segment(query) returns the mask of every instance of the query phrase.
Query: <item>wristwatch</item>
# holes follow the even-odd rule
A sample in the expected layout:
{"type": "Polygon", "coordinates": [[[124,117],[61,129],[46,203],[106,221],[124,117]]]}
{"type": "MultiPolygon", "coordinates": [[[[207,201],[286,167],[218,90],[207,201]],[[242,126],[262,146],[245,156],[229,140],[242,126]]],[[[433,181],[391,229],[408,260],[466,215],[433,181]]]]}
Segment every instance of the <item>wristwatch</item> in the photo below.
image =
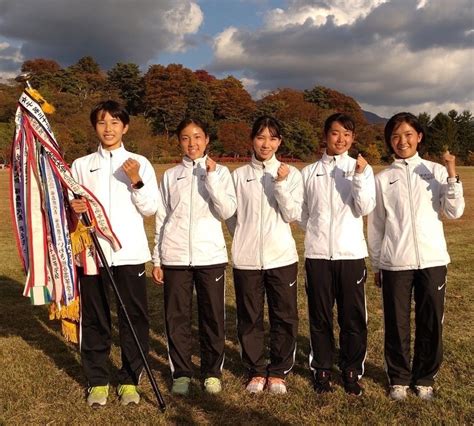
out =
{"type": "Polygon", "coordinates": [[[143,181],[141,180],[140,180],[134,184],[131,185],[133,189],[139,189],[143,187],[144,185],[143,181]]]}
{"type": "Polygon", "coordinates": [[[453,177],[448,177],[447,180],[448,183],[459,183],[460,181],[460,177],[461,176],[457,175],[453,177]]]}

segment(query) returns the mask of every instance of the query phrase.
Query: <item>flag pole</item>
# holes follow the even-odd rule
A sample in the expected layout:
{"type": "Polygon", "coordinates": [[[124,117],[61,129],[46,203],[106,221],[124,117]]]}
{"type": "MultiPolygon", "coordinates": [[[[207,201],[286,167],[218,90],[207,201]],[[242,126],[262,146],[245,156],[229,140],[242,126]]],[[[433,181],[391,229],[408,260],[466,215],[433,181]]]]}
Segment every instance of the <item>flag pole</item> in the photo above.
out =
{"type": "MultiPolygon", "coordinates": [[[[112,287],[117,299],[119,306],[123,313],[127,323],[133,336],[133,338],[141,356],[145,369],[151,384],[159,405],[160,410],[164,412],[166,408],[166,405],[148,363],[142,347],[133,326],[123,301],[121,297],[106,258],[98,239],[95,229],[91,224],[90,220],[86,213],[81,215],[81,219],[86,227],[87,226],[98,255],[102,264],[106,271],[112,287]]],[[[75,198],[81,198],[75,194],[75,198]]]]}
{"type": "MultiPolygon", "coordinates": [[[[145,369],[157,399],[159,409],[164,412],[166,408],[165,402],[159,390],[158,386],[148,363],[147,359],[131,321],[123,301],[121,297],[104,253],[98,239],[95,228],[91,224],[91,220],[87,214],[81,214],[81,220],[88,229],[97,253],[108,276],[113,290],[117,299],[119,307],[124,315],[124,316],[132,334],[133,338],[141,357],[145,369]]],[[[31,75],[30,73],[22,73],[15,78],[15,81],[22,83],[27,87],[25,88],[32,90],[32,87],[29,82],[31,75]]],[[[80,198],[79,194],[74,194],[74,198],[80,198]]]]}

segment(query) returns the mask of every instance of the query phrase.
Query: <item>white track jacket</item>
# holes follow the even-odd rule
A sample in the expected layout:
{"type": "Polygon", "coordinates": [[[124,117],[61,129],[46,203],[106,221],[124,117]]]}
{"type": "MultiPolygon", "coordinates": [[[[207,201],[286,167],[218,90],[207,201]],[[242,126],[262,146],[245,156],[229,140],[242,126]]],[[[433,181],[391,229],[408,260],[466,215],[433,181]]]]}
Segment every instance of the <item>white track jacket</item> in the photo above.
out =
{"type": "Polygon", "coordinates": [[[302,171],[304,187],[304,199],[300,224],[305,231],[305,258],[335,260],[360,259],[368,255],[366,242],[363,231],[363,216],[367,215],[375,208],[375,184],[373,170],[368,164],[362,173],[355,173],[356,160],[350,157],[347,152],[340,155],[330,156],[324,153],[322,158],[318,161],[305,167],[302,171]]]}
{"type": "Polygon", "coordinates": [[[447,172],[445,167],[439,164],[421,159],[417,154],[409,159],[397,159],[386,169],[376,175],[377,206],[368,219],[368,235],[370,256],[374,272],[384,269],[392,271],[418,269],[446,265],[451,261],[446,246],[441,218],[441,213],[452,219],[458,218],[463,214],[464,208],[462,183],[447,183],[447,172]]]}
{"type": "Polygon", "coordinates": [[[185,156],[181,163],[165,172],[159,186],[161,195],[159,201],[155,224],[155,245],[153,255],[154,266],[203,266],[227,263],[228,259],[221,221],[230,218],[236,211],[236,198],[229,169],[218,164],[215,171],[208,173],[206,169],[206,163],[207,155],[194,161],[185,156]]]}
{"type": "Polygon", "coordinates": [[[109,243],[98,235],[101,246],[110,266],[131,265],[145,263],[151,259],[150,252],[143,222],[143,217],[152,215],[156,212],[158,200],[158,191],[155,173],[151,164],[145,157],[126,151],[123,145],[121,147],[112,151],[108,151],[99,146],[98,151],[75,160],[72,165],[72,174],[75,179],[90,190],[98,199],[105,209],[111,224],[112,229],[123,247],[115,253],[109,243]],[[140,163],[139,173],[144,185],[141,189],[132,189],[130,180],[121,167],[127,158],[132,158],[140,163]]]}
{"type": "Polygon", "coordinates": [[[298,256],[294,239],[291,232],[290,223],[300,219],[303,194],[303,187],[300,171],[294,167],[290,165],[290,173],[284,181],[276,182],[277,171],[281,163],[274,156],[267,161],[262,162],[253,157],[250,163],[235,170],[232,174],[237,197],[237,214],[227,222],[230,231],[233,235],[232,256],[234,268],[247,270],[270,269],[289,265],[298,261],[298,256]]]}

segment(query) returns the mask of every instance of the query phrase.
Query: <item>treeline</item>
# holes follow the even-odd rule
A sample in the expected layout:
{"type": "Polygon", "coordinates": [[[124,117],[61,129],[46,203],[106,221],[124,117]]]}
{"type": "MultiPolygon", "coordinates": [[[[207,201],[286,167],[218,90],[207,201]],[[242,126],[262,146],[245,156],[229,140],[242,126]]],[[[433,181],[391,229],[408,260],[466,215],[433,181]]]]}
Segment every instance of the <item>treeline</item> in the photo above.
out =
{"type": "MultiPolygon", "coordinates": [[[[22,66],[22,71],[32,73],[31,84],[40,91],[49,102],[55,105],[57,112],[49,119],[68,161],[96,150],[96,140],[88,119],[89,110],[101,99],[112,98],[124,101],[132,117],[131,126],[125,140],[128,148],[148,157],[152,162],[167,162],[180,155],[174,131],[178,123],[186,116],[198,117],[209,123],[212,143],[212,155],[237,157],[250,155],[249,133],[252,122],[258,115],[271,114],[282,121],[284,138],[280,152],[285,157],[311,161],[319,154],[323,146],[322,127],[325,119],[334,112],[343,111],[353,116],[357,125],[357,149],[373,164],[390,160],[383,139],[383,125],[368,123],[361,108],[354,99],[334,90],[320,86],[302,91],[286,88],[275,91],[255,102],[237,78],[230,76],[220,80],[204,70],[193,71],[177,64],[151,66],[144,75],[134,63],[119,63],[107,71],[102,70],[93,58],[85,57],[69,67],[63,68],[54,60],[40,58],[26,61],[22,66]]],[[[437,160],[447,147],[457,155],[461,163],[474,165],[474,133],[473,118],[470,111],[458,112],[438,113],[433,119],[426,112],[419,116],[426,129],[426,135],[422,151],[424,156],[437,160]]],[[[14,111],[22,86],[13,84],[0,86],[0,160],[8,158],[14,123],[14,111]]]]}

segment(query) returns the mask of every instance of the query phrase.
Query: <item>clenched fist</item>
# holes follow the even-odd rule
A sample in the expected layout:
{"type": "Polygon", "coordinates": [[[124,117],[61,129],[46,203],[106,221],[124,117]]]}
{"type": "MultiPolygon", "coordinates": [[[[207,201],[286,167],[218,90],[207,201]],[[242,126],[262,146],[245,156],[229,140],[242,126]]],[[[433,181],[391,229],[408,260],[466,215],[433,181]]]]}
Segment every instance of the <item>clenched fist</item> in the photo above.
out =
{"type": "Polygon", "coordinates": [[[277,171],[277,176],[275,179],[275,181],[283,181],[289,175],[290,169],[288,165],[284,163],[281,163],[277,171]]]}
{"type": "Polygon", "coordinates": [[[139,173],[140,166],[139,162],[131,158],[128,158],[122,165],[123,170],[129,178],[132,184],[135,184],[141,180],[139,173]]]}
{"type": "Polygon", "coordinates": [[[363,173],[363,172],[368,164],[368,163],[360,153],[359,153],[357,157],[356,162],[355,172],[358,173],[363,173]]]}
{"type": "Polygon", "coordinates": [[[443,154],[443,158],[448,173],[448,177],[454,177],[456,176],[455,163],[455,156],[448,151],[450,150],[445,150],[447,151],[443,154]]]}
{"type": "Polygon", "coordinates": [[[208,156],[206,160],[206,170],[208,173],[216,170],[216,167],[217,163],[212,159],[208,156]]]}

